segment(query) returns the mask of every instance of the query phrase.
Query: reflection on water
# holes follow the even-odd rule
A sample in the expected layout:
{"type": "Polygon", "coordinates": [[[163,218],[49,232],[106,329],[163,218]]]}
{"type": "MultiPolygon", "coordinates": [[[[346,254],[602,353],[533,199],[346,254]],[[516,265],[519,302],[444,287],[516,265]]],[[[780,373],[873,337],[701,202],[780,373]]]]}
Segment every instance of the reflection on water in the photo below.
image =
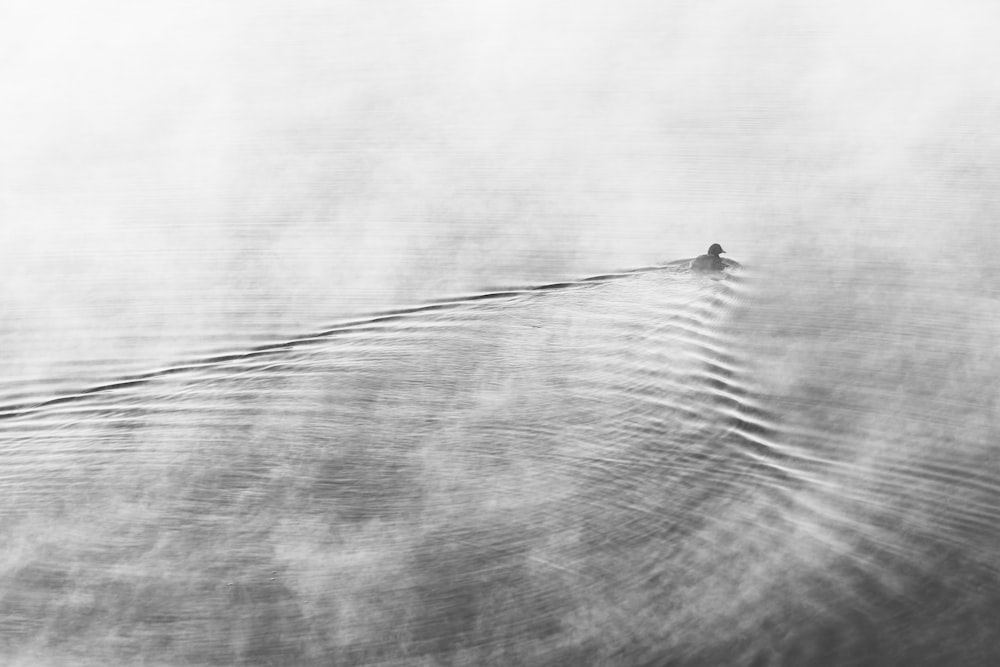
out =
{"type": "Polygon", "coordinates": [[[753,277],[736,268],[723,279],[693,274],[678,264],[540,288],[491,293],[361,318],[309,335],[114,378],[58,395],[44,384],[4,397],[0,420],[0,456],[4,487],[0,647],[14,664],[321,665],[846,665],[995,664],[1000,653],[991,625],[1000,606],[998,566],[1000,489],[992,444],[998,435],[994,304],[975,302],[983,320],[960,319],[972,306],[944,288],[917,293],[899,277],[869,290],[844,268],[753,277]]]}

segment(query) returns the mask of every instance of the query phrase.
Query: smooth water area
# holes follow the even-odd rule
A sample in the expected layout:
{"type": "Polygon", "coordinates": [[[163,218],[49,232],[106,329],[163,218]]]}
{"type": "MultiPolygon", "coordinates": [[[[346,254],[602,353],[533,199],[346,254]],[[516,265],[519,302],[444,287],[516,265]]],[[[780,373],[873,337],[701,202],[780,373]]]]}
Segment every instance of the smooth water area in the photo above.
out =
{"type": "Polygon", "coordinates": [[[105,378],[60,394],[44,382],[0,400],[0,456],[4,493],[0,639],[7,664],[340,665],[989,664],[1000,656],[992,625],[1000,606],[1000,464],[997,459],[997,301],[942,285],[915,292],[911,276],[886,277],[875,289],[857,279],[872,267],[829,264],[765,272],[735,266],[722,276],[691,273],[684,262],[544,286],[483,293],[360,317],[304,334],[105,378]]]}

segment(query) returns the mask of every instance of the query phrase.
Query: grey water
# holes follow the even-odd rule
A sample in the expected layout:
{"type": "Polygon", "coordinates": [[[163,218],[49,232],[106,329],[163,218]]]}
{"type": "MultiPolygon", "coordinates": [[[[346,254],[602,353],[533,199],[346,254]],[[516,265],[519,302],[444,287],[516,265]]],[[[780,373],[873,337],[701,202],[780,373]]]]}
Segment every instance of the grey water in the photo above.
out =
{"type": "Polygon", "coordinates": [[[1000,245],[995,230],[1000,170],[997,9],[973,0],[942,2],[618,1],[244,2],[49,2],[4,6],[0,82],[12,101],[0,108],[0,663],[16,667],[138,665],[913,666],[1000,664],[995,618],[1000,614],[1000,245]],[[687,261],[718,241],[735,263],[722,274],[691,273],[687,261]]]}
{"type": "Polygon", "coordinates": [[[0,416],[5,503],[0,638],[9,664],[322,665],[991,664],[1000,653],[992,625],[1000,606],[998,513],[996,300],[940,285],[913,294],[910,276],[884,276],[874,289],[867,278],[877,267],[799,266],[768,286],[752,267],[733,268],[721,276],[692,273],[683,262],[553,285],[470,295],[339,323],[301,336],[115,377],[54,398],[46,384],[4,403],[0,416]]]}

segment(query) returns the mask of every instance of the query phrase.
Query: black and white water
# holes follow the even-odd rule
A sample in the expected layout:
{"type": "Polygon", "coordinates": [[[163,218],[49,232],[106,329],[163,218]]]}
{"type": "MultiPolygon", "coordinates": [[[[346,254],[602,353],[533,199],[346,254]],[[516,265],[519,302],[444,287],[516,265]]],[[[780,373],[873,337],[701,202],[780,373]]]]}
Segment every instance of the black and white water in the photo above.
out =
{"type": "Polygon", "coordinates": [[[998,7],[974,0],[793,2],[762,0],[517,0],[156,2],[6,2],[0,20],[0,541],[0,662],[4,667],[385,666],[403,667],[984,666],[1000,665],[1000,281],[1000,172],[998,7]],[[722,275],[691,274],[682,263],[718,242],[741,264],[722,275]]]}
{"type": "Polygon", "coordinates": [[[748,269],[708,278],[674,265],[544,287],[476,295],[347,322],[309,335],[108,380],[52,399],[44,386],[5,405],[0,415],[4,492],[3,647],[15,664],[326,665],[989,664],[1000,652],[992,624],[1000,605],[1000,465],[996,456],[997,301],[923,292],[920,307],[890,279],[872,290],[832,293],[827,280],[801,279],[775,294],[762,291],[748,269]]]}

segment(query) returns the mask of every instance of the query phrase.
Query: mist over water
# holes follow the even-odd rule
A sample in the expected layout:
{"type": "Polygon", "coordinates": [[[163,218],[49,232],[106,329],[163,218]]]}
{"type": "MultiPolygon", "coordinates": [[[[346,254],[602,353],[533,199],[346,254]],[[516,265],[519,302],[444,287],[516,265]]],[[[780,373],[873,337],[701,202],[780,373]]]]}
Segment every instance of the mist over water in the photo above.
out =
{"type": "Polygon", "coordinates": [[[99,3],[10,3],[2,9],[0,79],[12,102],[0,107],[0,481],[0,654],[8,665],[1000,665],[993,624],[1000,606],[998,416],[998,165],[996,8],[980,2],[512,2],[265,2],[99,3]],[[741,264],[720,277],[691,274],[684,263],[717,241],[741,264]]]}

